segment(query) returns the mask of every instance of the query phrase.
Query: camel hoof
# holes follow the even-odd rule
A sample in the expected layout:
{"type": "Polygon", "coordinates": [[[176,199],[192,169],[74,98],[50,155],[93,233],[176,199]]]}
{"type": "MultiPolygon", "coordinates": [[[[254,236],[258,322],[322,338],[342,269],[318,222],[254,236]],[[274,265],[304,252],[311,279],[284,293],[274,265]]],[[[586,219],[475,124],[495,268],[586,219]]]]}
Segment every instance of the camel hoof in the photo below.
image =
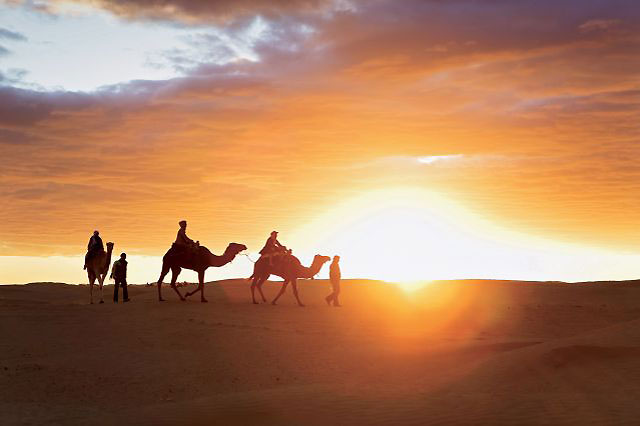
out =
{"type": "Polygon", "coordinates": [[[184,297],[180,299],[183,303],[184,302],[186,301],[186,298],[184,297]]]}
{"type": "Polygon", "coordinates": [[[298,304],[299,307],[306,307],[306,305],[302,304],[298,304]]]}
{"type": "Polygon", "coordinates": [[[160,297],[159,302],[165,302],[166,300],[162,298],[161,299],[160,297]]]}
{"type": "Polygon", "coordinates": [[[274,301],[270,303],[272,304],[271,305],[275,306],[276,304],[276,302],[274,301]]]}
{"type": "Polygon", "coordinates": [[[104,300],[100,300],[100,302],[98,303],[103,304],[104,302],[104,300]]]}
{"type": "Polygon", "coordinates": [[[208,300],[204,299],[201,299],[201,303],[208,303],[208,300]]]}

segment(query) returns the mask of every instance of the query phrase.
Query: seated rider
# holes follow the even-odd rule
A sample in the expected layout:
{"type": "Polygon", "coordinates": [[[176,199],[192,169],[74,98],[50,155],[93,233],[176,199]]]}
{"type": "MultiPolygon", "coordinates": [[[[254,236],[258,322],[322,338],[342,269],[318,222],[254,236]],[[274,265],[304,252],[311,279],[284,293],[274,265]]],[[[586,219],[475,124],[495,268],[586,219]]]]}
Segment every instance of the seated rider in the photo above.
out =
{"type": "Polygon", "coordinates": [[[87,252],[85,256],[85,262],[84,269],[86,269],[88,261],[97,253],[104,252],[104,246],[98,230],[95,230],[89,240],[87,248],[87,252]]]}
{"type": "Polygon", "coordinates": [[[265,257],[269,259],[269,264],[273,266],[273,256],[274,256],[286,251],[286,247],[281,244],[277,239],[278,231],[272,231],[264,246],[260,251],[261,257],[265,257]]]}
{"type": "Polygon", "coordinates": [[[180,229],[177,234],[176,240],[174,243],[174,245],[186,250],[191,250],[195,251],[199,245],[199,242],[195,242],[186,235],[187,221],[183,220],[179,222],[180,229]]]}

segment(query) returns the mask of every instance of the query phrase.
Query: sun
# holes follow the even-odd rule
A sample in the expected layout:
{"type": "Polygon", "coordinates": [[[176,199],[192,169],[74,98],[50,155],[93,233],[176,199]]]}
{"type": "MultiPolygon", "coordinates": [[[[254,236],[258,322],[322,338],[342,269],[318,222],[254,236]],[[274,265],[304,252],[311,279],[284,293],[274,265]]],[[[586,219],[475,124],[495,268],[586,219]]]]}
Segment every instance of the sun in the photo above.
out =
{"type": "Polygon", "coordinates": [[[626,267],[629,259],[605,251],[547,239],[511,230],[476,213],[471,209],[442,194],[419,188],[396,187],[367,193],[339,204],[292,234],[291,243],[300,257],[311,259],[316,252],[325,255],[340,255],[343,276],[353,278],[370,278],[396,283],[408,292],[420,288],[432,280],[451,279],[488,279],[551,280],[575,280],[577,267],[585,277],[600,276],[604,264],[609,265],[609,270],[619,271],[622,276],[633,276],[633,271],[626,267]]]}
{"type": "Polygon", "coordinates": [[[451,271],[460,270],[460,276],[464,275],[464,266],[460,264],[460,254],[481,249],[482,238],[477,235],[479,230],[484,228],[485,224],[445,197],[432,192],[414,188],[393,188],[368,193],[339,205],[296,233],[293,239],[299,243],[313,241],[319,252],[330,255],[339,254],[345,259],[343,269],[347,269],[351,277],[369,277],[403,284],[408,289],[420,287],[417,283],[451,276],[451,271]]]}

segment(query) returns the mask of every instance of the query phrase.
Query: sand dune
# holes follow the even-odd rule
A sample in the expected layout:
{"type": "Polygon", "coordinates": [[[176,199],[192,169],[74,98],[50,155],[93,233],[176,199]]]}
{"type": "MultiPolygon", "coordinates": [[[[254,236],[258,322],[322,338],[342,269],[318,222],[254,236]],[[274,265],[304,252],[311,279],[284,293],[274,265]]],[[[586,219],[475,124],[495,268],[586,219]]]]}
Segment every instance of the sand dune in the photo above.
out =
{"type": "MultiPolygon", "coordinates": [[[[157,303],[155,288],[131,287],[132,304],[120,304],[88,305],[88,287],[57,284],[0,286],[0,405],[2,424],[133,424],[137,425],[224,424],[634,424],[640,412],[635,401],[640,385],[640,287],[636,282],[574,284],[483,281],[437,282],[410,294],[390,285],[373,281],[346,281],[343,292],[344,308],[328,308],[322,299],[328,290],[326,281],[304,281],[300,289],[307,308],[297,308],[291,295],[285,296],[279,306],[252,305],[246,281],[207,283],[208,305],[192,300],[182,303],[168,291],[166,304],[157,303]]],[[[268,297],[274,297],[278,283],[265,284],[268,297]]]]}

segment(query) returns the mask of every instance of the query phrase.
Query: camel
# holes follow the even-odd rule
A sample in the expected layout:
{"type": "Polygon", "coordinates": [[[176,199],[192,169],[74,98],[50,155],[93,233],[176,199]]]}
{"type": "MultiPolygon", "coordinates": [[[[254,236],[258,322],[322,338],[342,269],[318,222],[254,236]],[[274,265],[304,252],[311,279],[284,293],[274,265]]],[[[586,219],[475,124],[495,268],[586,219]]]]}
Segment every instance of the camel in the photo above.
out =
{"type": "Polygon", "coordinates": [[[223,254],[219,256],[212,254],[205,246],[198,246],[194,252],[187,249],[181,249],[174,244],[163,257],[162,270],[157,284],[159,301],[166,301],[162,297],[161,291],[162,281],[170,269],[172,273],[171,286],[178,295],[181,301],[185,301],[187,296],[188,297],[199,291],[201,292],[201,302],[207,302],[204,296],[204,280],[205,272],[208,267],[220,267],[232,261],[236,256],[240,252],[247,249],[246,245],[235,243],[230,243],[223,254]],[[198,273],[199,284],[197,289],[191,292],[187,292],[184,298],[176,286],[176,281],[180,273],[182,268],[192,270],[198,273]]]}
{"type": "Polygon", "coordinates": [[[299,306],[302,307],[306,306],[301,302],[298,294],[297,283],[297,278],[311,278],[317,274],[325,263],[332,259],[327,256],[322,256],[318,254],[315,257],[310,267],[304,267],[299,260],[294,256],[277,256],[273,258],[273,265],[271,265],[268,258],[262,257],[255,262],[253,275],[249,279],[253,279],[251,286],[251,291],[253,303],[257,304],[255,297],[255,289],[257,288],[263,302],[267,302],[262,290],[262,285],[269,277],[272,274],[282,277],[284,281],[280,291],[271,303],[272,305],[276,305],[277,301],[284,293],[288,284],[292,283],[293,293],[299,306]]]}
{"type": "Polygon", "coordinates": [[[90,303],[93,304],[93,286],[96,279],[98,279],[100,291],[100,303],[104,303],[103,296],[103,284],[110,267],[112,251],[114,246],[114,242],[108,242],[106,245],[108,250],[97,253],[87,261],[87,272],[89,281],[90,293],[90,303]]]}

